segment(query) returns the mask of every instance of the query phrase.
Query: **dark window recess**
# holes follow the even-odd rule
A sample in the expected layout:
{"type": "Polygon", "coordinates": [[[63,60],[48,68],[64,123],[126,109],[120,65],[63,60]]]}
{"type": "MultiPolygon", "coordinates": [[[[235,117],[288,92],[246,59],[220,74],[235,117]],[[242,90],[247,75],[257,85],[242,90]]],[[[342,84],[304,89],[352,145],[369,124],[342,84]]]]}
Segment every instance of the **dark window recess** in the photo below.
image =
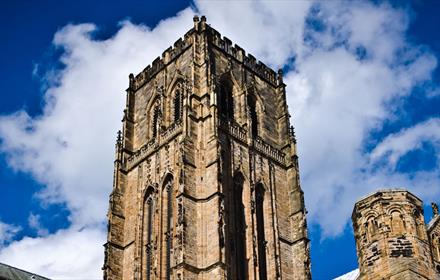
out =
{"type": "Polygon", "coordinates": [[[156,138],[158,130],[158,120],[160,111],[158,106],[157,105],[154,109],[152,123],[151,122],[152,128],[152,138],[156,138]]]}
{"type": "Polygon", "coordinates": [[[174,102],[174,122],[178,122],[181,118],[182,114],[182,97],[180,91],[176,91],[173,102],[174,102]]]}
{"type": "Polygon", "coordinates": [[[255,96],[251,95],[248,95],[247,98],[247,103],[250,116],[251,120],[251,134],[254,138],[258,136],[258,119],[256,109],[256,100],[255,96]]]}
{"type": "Polygon", "coordinates": [[[225,81],[221,83],[218,94],[218,100],[217,100],[219,116],[225,119],[229,120],[233,120],[234,114],[233,98],[232,93],[232,87],[230,83],[225,81]]]}
{"type": "Polygon", "coordinates": [[[166,220],[167,220],[166,226],[167,226],[165,235],[166,241],[166,279],[169,280],[171,279],[171,260],[172,238],[172,183],[173,182],[169,181],[166,186],[167,196],[167,216],[166,220]]]}
{"type": "Polygon", "coordinates": [[[146,261],[146,267],[147,271],[146,272],[147,280],[150,280],[151,274],[151,257],[152,251],[151,253],[152,245],[152,220],[153,204],[152,199],[150,196],[147,200],[147,245],[146,252],[147,250],[146,261]]]}
{"type": "Polygon", "coordinates": [[[267,280],[266,261],[266,245],[264,229],[264,188],[262,184],[258,184],[256,188],[256,194],[255,192],[256,200],[256,212],[257,228],[258,250],[258,255],[259,275],[259,279],[263,280],[267,280]]]}
{"type": "Polygon", "coordinates": [[[237,266],[237,271],[236,280],[243,280],[247,279],[246,258],[246,244],[245,231],[246,227],[245,220],[245,215],[244,206],[242,200],[243,185],[244,179],[241,174],[237,174],[234,178],[233,201],[233,217],[235,217],[236,224],[234,236],[235,242],[235,254],[235,258],[237,266]]]}

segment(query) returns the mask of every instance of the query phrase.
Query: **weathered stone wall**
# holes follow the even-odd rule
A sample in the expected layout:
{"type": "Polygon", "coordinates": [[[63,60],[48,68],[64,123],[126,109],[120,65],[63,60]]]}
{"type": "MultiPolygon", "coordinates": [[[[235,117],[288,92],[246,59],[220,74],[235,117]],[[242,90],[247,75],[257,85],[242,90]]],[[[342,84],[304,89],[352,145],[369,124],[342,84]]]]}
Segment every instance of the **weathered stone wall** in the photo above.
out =
{"type": "Polygon", "coordinates": [[[432,258],[433,258],[434,266],[435,270],[439,277],[440,279],[440,217],[438,208],[437,204],[433,203],[432,202],[433,213],[433,217],[432,219],[428,225],[428,235],[430,242],[432,258]]]}
{"type": "Polygon", "coordinates": [[[363,199],[355,204],[352,217],[357,249],[361,280],[398,279],[437,279],[438,276],[434,273],[430,246],[424,222],[422,203],[417,197],[404,190],[390,190],[386,191],[380,191],[363,199]]]}
{"type": "Polygon", "coordinates": [[[115,183],[109,210],[109,232],[104,269],[104,279],[310,279],[310,263],[303,195],[300,187],[295,138],[289,124],[282,73],[276,73],[232,43],[206,24],[206,19],[195,18],[194,27],[141,73],[130,77],[122,135],[117,144],[115,167],[115,183]],[[223,96],[227,83],[233,106],[225,113],[223,96]]]}

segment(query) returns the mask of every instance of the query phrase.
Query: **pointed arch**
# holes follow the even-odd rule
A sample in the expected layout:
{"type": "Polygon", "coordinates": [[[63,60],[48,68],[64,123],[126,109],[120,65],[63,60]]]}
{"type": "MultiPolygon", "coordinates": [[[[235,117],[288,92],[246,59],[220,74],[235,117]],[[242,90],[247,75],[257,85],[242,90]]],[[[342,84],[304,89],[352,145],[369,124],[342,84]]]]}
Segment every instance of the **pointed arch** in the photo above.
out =
{"type": "Polygon", "coordinates": [[[165,270],[164,272],[166,280],[171,280],[171,261],[173,242],[173,223],[174,225],[173,216],[173,188],[174,183],[173,176],[169,173],[165,175],[162,185],[162,205],[161,209],[162,211],[161,215],[162,225],[162,231],[163,245],[165,253],[163,261],[165,262],[165,270]]]}
{"type": "Polygon", "coordinates": [[[257,183],[255,189],[255,211],[256,215],[257,237],[258,263],[259,269],[259,280],[267,280],[266,249],[265,229],[264,222],[265,222],[264,215],[264,205],[265,189],[262,183],[257,183]]]}
{"type": "Polygon", "coordinates": [[[406,228],[401,211],[397,209],[393,209],[391,212],[391,230],[393,234],[400,234],[404,232],[406,228]]]}
{"type": "Polygon", "coordinates": [[[185,77],[181,74],[176,74],[173,78],[171,82],[169,87],[168,87],[166,95],[169,99],[167,107],[168,118],[168,124],[176,123],[180,121],[183,115],[183,101],[185,94],[185,77]]]}
{"type": "Polygon", "coordinates": [[[233,178],[232,201],[232,217],[235,217],[235,226],[233,236],[233,241],[235,245],[232,249],[235,259],[235,263],[237,264],[236,271],[236,280],[243,280],[247,279],[247,271],[246,248],[246,229],[245,208],[243,202],[243,190],[245,179],[241,172],[237,172],[233,178]]]}
{"type": "Polygon", "coordinates": [[[247,87],[246,91],[247,93],[247,95],[252,95],[255,97],[257,106],[257,111],[261,114],[265,114],[266,112],[266,108],[265,103],[260,93],[256,88],[254,84],[252,85],[247,87]]]}
{"type": "Polygon", "coordinates": [[[217,106],[219,117],[227,120],[232,121],[234,120],[234,112],[233,89],[233,84],[230,78],[227,78],[227,76],[225,76],[220,79],[218,87],[217,98],[217,106]]]}
{"type": "Polygon", "coordinates": [[[259,122],[257,110],[257,102],[256,98],[254,94],[248,94],[247,97],[247,104],[251,125],[250,123],[250,128],[251,136],[254,138],[258,137],[259,133],[259,122]]]}
{"type": "Polygon", "coordinates": [[[182,116],[182,99],[182,93],[180,89],[176,89],[174,93],[173,100],[173,120],[176,124],[177,123],[181,120],[182,116]]]}
{"type": "Polygon", "coordinates": [[[151,279],[152,262],[153,239],[154,219],[154,194],[155,190],[153,186],[148,186],[144,192],[143,199],[143,234],[145,258],[145,269],[146,279],[149,280],[151,279]]]}
{"type": "Polygon", "coordinates": [[[151,130],[151,134],[152,138],[156,138],[159,130],[159,124],[160,110],[159,106],[157,106],[153,109],[152,113],[151,130]]]}

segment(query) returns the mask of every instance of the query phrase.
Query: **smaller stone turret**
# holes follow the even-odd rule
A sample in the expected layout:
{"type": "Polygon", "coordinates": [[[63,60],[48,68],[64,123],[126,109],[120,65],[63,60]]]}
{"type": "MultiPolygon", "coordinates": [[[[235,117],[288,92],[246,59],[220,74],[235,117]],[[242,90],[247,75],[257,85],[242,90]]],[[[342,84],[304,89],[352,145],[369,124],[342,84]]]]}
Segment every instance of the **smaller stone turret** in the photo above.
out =
{"type": "Polygon", "coordinates": [[[435,273],[433,259],[431,255],[431,247],[424,221],[423,210],[423,204],[421,200],[406,190],[384,190],[375,193],[361,200],[355,204],[352,217],[357,250],[360,273],[358,280],[389,280],[438,279],[438,275],[435,273]]]}

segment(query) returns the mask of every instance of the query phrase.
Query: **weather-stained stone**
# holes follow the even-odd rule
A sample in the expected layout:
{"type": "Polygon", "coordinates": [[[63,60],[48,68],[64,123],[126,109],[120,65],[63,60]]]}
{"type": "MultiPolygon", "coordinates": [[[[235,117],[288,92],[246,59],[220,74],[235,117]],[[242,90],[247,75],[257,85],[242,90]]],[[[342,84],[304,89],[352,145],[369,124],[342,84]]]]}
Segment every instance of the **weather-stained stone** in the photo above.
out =
{"type": "Polygon", "coordinates": [[[257,60],[207,24],[205,17],[194,17],[194,27],[136,76],[130,74],[122,132],[117,138],[115,160],[113,192],[110,196],[108,216],[108,241],[105,245],[104,279],[114,280],[151,279],[310,279],[309,244],[303,193],[300,186],[296,141],[289,119],[282,71],[276,72],[257,60]]]}

